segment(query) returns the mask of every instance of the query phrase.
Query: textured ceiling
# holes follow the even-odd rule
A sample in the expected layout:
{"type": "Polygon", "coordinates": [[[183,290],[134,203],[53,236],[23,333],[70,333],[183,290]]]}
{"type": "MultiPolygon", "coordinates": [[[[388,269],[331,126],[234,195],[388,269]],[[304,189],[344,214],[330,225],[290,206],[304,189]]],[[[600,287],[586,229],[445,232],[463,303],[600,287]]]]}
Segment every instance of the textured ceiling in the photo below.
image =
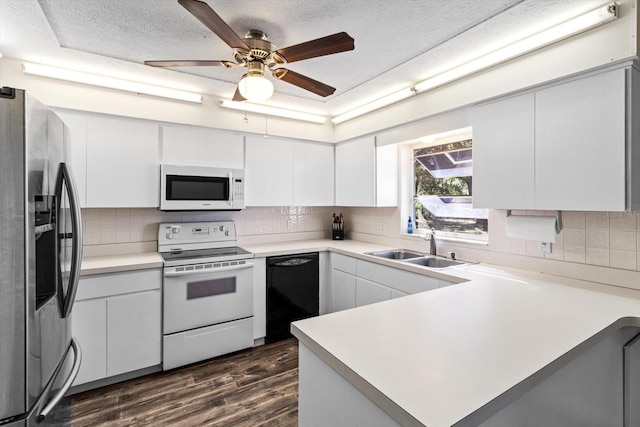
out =
{"type": "MultiPolygon", "coordinates": [[[[333,96],[323,98],[284,82],[273,80],[277,91],[272,100],[327,114],[334,115],[365,101],[411,85],[429,76],[525,33],[544,27],[603,4],[601,0],[223,0],[207,0],[208,4],[242,37],[248,29],[262,30],[277,47],[284,47],[342,31],[348,32],[355,40],[355,50],[289,64],[287,68],[338,88],[333,96]]],[[[245,69],[228,69],[221,67],[199,67],[160,69],[144,66],[142,61],[157,59],[197,59],[232,60],[232,50],[175,0],[0,0],[0,51],[7,57],[77,68],[190,89],[215,96],[230,97],[245,69]]]]}

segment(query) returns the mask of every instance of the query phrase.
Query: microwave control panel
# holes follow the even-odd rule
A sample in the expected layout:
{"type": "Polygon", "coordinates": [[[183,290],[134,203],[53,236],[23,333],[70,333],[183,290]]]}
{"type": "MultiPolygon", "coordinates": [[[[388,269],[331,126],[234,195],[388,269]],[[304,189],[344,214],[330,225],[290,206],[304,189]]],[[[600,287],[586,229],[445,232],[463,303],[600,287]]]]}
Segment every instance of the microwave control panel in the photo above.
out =
{"type": "Polygon", "coordinates": [[[241,178],[234,178],[233,189],[233,196],[234,200],[244,200],[244,190],[243,179],[241,178]]]}

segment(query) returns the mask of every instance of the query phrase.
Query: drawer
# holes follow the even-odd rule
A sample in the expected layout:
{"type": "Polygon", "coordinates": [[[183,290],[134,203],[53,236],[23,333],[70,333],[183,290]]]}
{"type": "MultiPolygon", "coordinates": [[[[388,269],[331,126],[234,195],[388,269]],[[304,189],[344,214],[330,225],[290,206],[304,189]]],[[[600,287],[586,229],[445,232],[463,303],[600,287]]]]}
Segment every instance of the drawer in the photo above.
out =
{"type": "Polygon", "coordinates": [[[331,253],[331,267],[338,270],[354,275],[356,274],[356,259],[354,258],[335,253],[331,253]]]}
{"type": "Polygon", "coordinates": [[[396,268],[386,266],[370,262],[357,260],[357,276],[389,287],[409,294],[413,294],[425,291],[436,289],[441,286],[441,281],[437,279],[423,275],[406,271],[396,268]]]}
{"type": "Polygon", "coordinates": [[[100,298],[124,294],[153,290],[160,290],[162,282],[162,274],[160,269],[151,269],[147,270],[142,270],[122,272],[88,276],[82,276],[80,279],[76,296],[77,301],[96,298],[100,298]]]}
{"type": "Polygon", "coordinates": [[[243,349],[253,347],[253,317],[239,320],[163,336],[163,371],[204,360],[243,349]]]}

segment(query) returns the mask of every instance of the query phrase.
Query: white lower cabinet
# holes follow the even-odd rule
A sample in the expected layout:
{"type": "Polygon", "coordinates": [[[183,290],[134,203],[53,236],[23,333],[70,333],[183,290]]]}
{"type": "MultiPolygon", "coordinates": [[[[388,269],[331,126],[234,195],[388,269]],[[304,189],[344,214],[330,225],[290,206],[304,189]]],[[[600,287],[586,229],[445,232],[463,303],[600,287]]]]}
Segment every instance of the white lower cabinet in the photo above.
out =
{"type": "Polygon", "coordinates": [[[106,370],[107,347],[106,332],[107,328],[106,321],[106,299],[95,299],[97,300],[75,301],[72,312],[72,325],[73,335],[80,345],[83,357],[79,372],[74,382],[74,386],[107,377],[106,370]]]}
{"type": "Polygon", "coordinates": [[[331,253],[331,312],[339,311],[426,291],[432,290],[453,284],[451,282],[404,270],[335,253],[331,253]]]}
{"type": "Polygon", "coordinates": [[[161,364],[161,269],[127,272],[81,277],[75,304],[72,311],[72,333],[79,343],[83,353],[82,364],[74,385],[82,384],[161,364]]]}
{"type": "Polygon", "coordinates": [[[161,313],[159,309],[161,302],[160,290],[111,297],[107,301],[107,376],[112,376],[160,364],[161,360],[159,341],[161,320],[161,313]]]}
{"type": "Polygon", "coordinates": [[[392,298],[392,290],[387,287],[362,278],[356,278],[356,306],[362,306],[388,300],[392,298]]]}
{"type": "Polygon", "coordinates": [[[344,272],[333,268],[332,275],[331,289],[332,293],[332,312],[340,311],[356,307],[356,276],[344,272]]]}

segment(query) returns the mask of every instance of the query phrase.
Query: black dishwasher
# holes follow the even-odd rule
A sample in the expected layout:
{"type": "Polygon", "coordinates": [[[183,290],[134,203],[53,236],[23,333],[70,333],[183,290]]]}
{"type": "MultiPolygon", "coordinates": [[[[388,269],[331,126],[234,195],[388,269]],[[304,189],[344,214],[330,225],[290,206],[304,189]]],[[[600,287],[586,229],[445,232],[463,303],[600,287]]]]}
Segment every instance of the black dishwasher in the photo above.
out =
{"type": "Polygon", "coordinates": [[[319,253],[307,253],[305,254],[271,257],[267,257],[267,275],[266,284],[267,288],[266,333],[266,342],[274,342],[291,336],[290,331],[290,322],[319,315],[319,253]]]}

